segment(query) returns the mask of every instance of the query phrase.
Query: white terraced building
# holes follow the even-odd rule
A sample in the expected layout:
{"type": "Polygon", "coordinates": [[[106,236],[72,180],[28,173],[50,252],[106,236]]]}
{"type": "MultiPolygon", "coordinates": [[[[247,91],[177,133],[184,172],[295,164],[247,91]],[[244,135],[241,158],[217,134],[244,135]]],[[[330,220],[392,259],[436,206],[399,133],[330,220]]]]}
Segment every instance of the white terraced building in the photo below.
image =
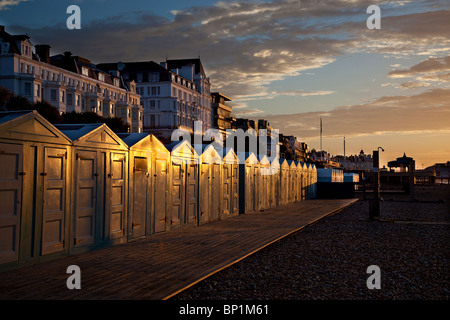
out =
{"type": "Polygon", "coordinates": [[[211,121],[212,114],[210,86],[209,78],[207,78],[199,59],[187,59],[185,60],[169,60],[159,64],[153,61],[137,62],[102,63],[96,66],[107,72],[116,70],[121,73],[124,79],[136,83],[137,91],[141,96],[141,101],[144,108],[144,123],[143,128],[144,132],[150,132],[165,140],[171,140],[171,135],[175,129],[184,129],[192,133],[194,129],[194,121],[202,121],[202,131],[212,128],[211,121]]]}
{"type": "Polygon", "coordinates": [[[143,132],[143,108],[140,103],[140,96],[136,91],[136,84],[132,81],[125,81],[118,72],[114,71],[109,73],[99,69],[87,59],[78,56],[74,56],[69,52],[50,57],[50,45],[33,45],[28,35],[11,35],[6,32],[4,26],[0,26],[0,86],[4,87],[16,94],[24,96],[34,103],[39,101],[45,100],[57,108],[61,114],[72,111],[81,112],[92,111],[103,117],[120,117],[129,124],[131,132],[143,132]]]}

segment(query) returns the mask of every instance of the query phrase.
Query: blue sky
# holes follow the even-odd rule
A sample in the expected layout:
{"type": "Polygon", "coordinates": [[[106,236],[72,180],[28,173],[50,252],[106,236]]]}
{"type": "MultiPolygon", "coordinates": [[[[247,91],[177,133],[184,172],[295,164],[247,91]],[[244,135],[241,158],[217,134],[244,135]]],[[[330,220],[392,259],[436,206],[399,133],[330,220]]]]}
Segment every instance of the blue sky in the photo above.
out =
{"type": "Polygon", "coordinates": [[[222,92],[232,98],[233,113],[237,116],[268,120],[284,134],[293,134],[313,148],[319,148],[318,129],[320,116],[324,118],[324,148],[334,154],[342,153],[342,136],[346,137],[347,154],[357,154],[361,148],[368,152],[382,145],[386,150],[381,159],[382,164],[406,153],[422,164],[429,165],[450,160],[450,60],[450,3],[435,0],[405,1],[328,0],[322,1],[292,0],[257,1],[209,1],[203,0],[181,1],[117,1],[95,0],[86,1],[4,0],[0,2],[0,22],[10,34],[28,33],[34,44],[47,43],[51,45],[53,55],[66,51],[91,59],[94,63],[151,60],[161,63],[167,55],[168,59],[200,57],[211,80],[213,90],[222,92]],[[67,30],[66,25],[66,7],[75,3],[81,7],[81,30],[67,30]],[[381,9],[381,30],[370,30],[366,28],[367,6],[377,4],[381,9]]]}

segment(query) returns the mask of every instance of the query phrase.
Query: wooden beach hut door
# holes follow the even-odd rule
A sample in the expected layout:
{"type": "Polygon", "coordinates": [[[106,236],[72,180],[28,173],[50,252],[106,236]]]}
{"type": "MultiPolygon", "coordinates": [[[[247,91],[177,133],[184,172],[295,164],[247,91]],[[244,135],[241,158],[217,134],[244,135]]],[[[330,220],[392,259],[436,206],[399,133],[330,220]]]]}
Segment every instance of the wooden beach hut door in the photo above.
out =
{"type": "Polygon", "coordinates": [[[239,169],[237,164],[233,165],[232,166],[232,190],[231,213],[235,214],[240,212],[239,211],[239,169]]]}
{"type": "Polygon", "coordinates": [[[210,221],[210,208],[211,210],[210,201],[211,201],[210,196],[211,184],[210,171],[211,164],[203,163],[200,169],[200,173],[199,182],[201,190],[199,194],[199,206],[200,204],[199,213],[199,223],[205,223],[210,221]]]}
{"type": "Polygon", "coordinates": [[[66,191],[66,174],[67,151],[65,148],[45,148],[44,171],[41,175],[43,178],[44,191],[43,200],[42,237],[42,255],[58,252],[64,250],[65,230],[65,213],[66,191]]]}
{"type": "Polygon", "coordinates": [[[211,212],[211,219],[214,220],[219,219],[220,215],[220,202],[221,204],[220,197],[221,197],[220,192],[220,186],[221,182],[220,179],[220,175],[221,165],[219,164],[214,163],[212,166],[211,187],[211,203],[212,207],[211,212]]]}
{"type": "Polygon", "coordinates": [[[172,163],[172,193],[171,198],[172,202],[171,223],[172,226],[177,226],[181,225],[184,213],[185,195],[185,182],[184,175],[185,167],[184,163],[176,164],[178,163],[172,163]]]}
{"type": "Polygon", "coordinates": [[[226,215],[230,214],[230,207],[232,187],[232,171],[231,169],[232,165],[228,164],[223,164],[223,199],[222,214],[226,215]]]}
{"type": "Polygon", "coordinates": [[[77,247],[79,246],[92,245],[95,243],[96,220],[97,218],[96,214],[98,191],[97,181],[98,179],[97,167],[98,163],[98,156],[97,151],[89,151],[81,150],[77,152],[76,159],[76,184],[77,188],[76,192],[75,233],[74,245],[77,247]]]}
{"type": "Polygon", "coordinates": [[[124,224],[125,226],[126,202],[126,167],[127,163],[125,154],[121,153],[111,153],[110,160],[110,173],[107,175],[110,180],[110,209],[108,210],[109,220],[109,239],[115,239],[123,237],[125,233],[124,224]]]}
{"type": "Polygon", "coordinates": [[[253,166],[249,165],[245,165],[245,212],[250,212],[254,210],[254,177],[253,166]]]}
{"type": "Polygon", "coordinates": [[[2,200],[0,212],[0,264],[18,261],[19,251],[20,227],[22,196],[23,152],[23,147],[19,145],[8,144],[0,143],[0,199],[2,200]]]}
{"type": "Polygon", "coordinates": [[[186,167],[187,174],[186,177],[186,211],[185,224],[195,224],[197,221],[197,204],[198,198],[197,200],[198,192],[198,165],[192,164],[187,164],[186,167]]]}
{"type": "Polygon", "coordinates": [[[154,191],[154,206],[155,214],[154,231],[155,233],[162,232],[166,232],[166,187],[167,165],[167,161],[162,159],[155,159],[155,168],[154,191]]]}
{"type": "Polygon", "coordinates": [[[148,161],[147,157],[134,157],[133,177],[134,177],[133,195],[133,199],[132,230],[132,237],[134,238],[141,237],[146,235],[147,223],[148,219],[147,215],[149,202],[148,204],[149,176],[148,172],[149,170],[148,165],[148,161]]]}

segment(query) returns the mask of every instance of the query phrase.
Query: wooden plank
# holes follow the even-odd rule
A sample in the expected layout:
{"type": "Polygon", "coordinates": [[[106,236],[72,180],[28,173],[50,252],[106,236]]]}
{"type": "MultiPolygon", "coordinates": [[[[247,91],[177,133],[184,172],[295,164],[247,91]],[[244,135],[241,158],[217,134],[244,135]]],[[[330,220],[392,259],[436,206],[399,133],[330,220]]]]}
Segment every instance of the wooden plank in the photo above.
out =
{"type": "Polygon", "coordinates": [[[311,200],[275,208],[261,212],[236,216],[195,227],[187,227],[164,233],[154,234],[149,237],[118,245],[84,253],[15,270],[0,273],[0,299],[40,299],[44,297],[51,299],[167,299],[207,277],[239,261],[270,244],[340,208],[352,204],[355,200],[311,200]],[[67,290],[65,283],[68,276],[64,271],[71,263],[77,265],[81,268],[82,290],[67,290]]]}

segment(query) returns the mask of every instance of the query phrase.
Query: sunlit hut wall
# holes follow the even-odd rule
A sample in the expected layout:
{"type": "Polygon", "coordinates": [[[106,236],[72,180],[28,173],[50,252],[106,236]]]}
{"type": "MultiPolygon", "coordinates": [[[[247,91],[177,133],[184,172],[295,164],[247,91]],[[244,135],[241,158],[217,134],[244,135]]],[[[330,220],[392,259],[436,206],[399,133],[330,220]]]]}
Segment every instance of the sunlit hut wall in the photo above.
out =
{"type": "Polygon", "coordinates": [[[172,229],[186,225],[194,225],[198,224],[198,216],[197,212],[198,208],[198,183],[199,165],[200,157],[190,143],[186,140],[176,141],[166,145],[167,150],[171,153],[171,159],[169,166],[168,179],[169,183],[168,216],[169,222],[168,226],[172,229]]]}
{"type": "Polygon", "coordinates": [[[24,111],[22,112],[0,112],[0,202],[2,206],[2,216],[0,220],[0,269],[10,268],[63,256],[69,254],[70,240],[70,224],[71,216],[70,195],[72,184],[72,176],[70,162],[72,154],[70,146],[72,141],[35,111],[24,111]]]}
{"type": "Polygon", "coordinates": [[[87,251],[101,246],[126,242],[127,224],[128,182],[128,147],[106,124],[60,124],[54,125],[72,140],[73,152],[70,161],[73,169],[71,178],[73,195],[72,208],[74,216],[74,221],[70,244],[71,252],[75,253],[87,251]]]}

